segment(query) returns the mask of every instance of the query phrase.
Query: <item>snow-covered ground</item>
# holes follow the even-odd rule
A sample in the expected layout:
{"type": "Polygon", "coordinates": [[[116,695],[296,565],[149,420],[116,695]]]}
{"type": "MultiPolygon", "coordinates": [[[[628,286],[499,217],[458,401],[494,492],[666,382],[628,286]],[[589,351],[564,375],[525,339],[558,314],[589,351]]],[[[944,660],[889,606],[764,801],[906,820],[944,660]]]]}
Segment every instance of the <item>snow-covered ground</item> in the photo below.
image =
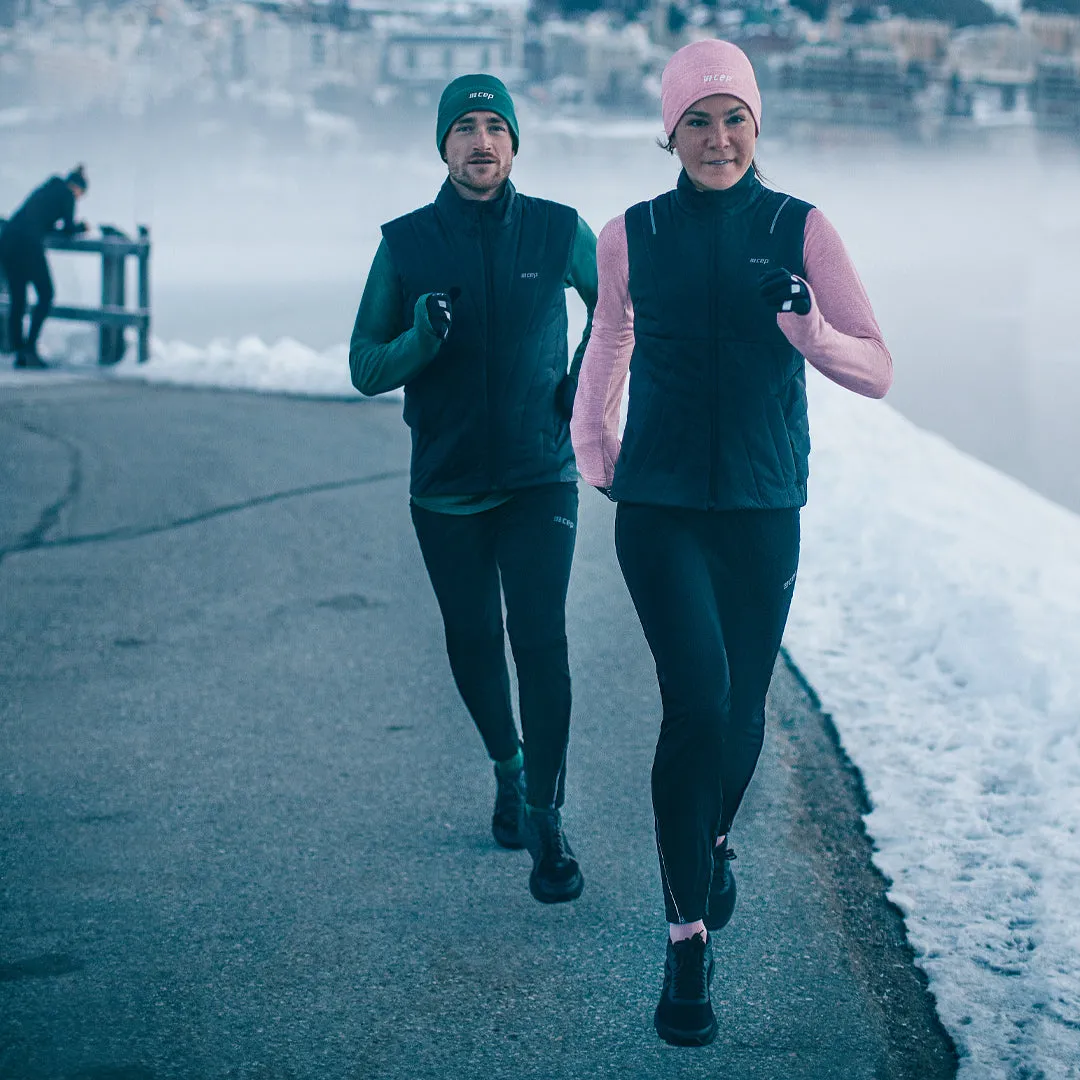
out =
{"type": "Polygon", "coordinates": [[[319,352],[291,339],[283,339],[270,347],[257,337],[248,336],[235,343],[225,340],[214,341],[202,349],[180,342],[154,342],[151,363],[141,366],[128,359],[114,369],[115,377],[191,386],[219,387],[326,397],[357,397],[350,381],[347,344],[319,352]]]}
{"type": "Polygon", "coordinates": [[[1080,673],[1080,518],[908,422],[887,405],[858,398],[815,376],[811,384],[812,475],[800,575],[785,644],[833,717],[847,751],[862,773],[874,807],[866,822],[877,849],[875,861],[892,882],[890,897],[905,914],[910,939],[938,1001],[939,1015],[963,1054],[961,1076],[970,1080],[1080,1077],[1080,673]]]}
{"type": "MultiPolygon", "coordinates": [[[[845,748],[862,772],[874,808],[866,820],[877,854],[947,1027],[961,1051],[963,1080],[1071,1080],[1080,1074],[1080,732],[1080,518],[910,423],[888,405],[847,394],[811,372],[812,474],[800,575],[785,644],[837,724],[845,748]]],[[[202,348],[158,341],[147,366],[128,359],[103,375],[96,370],[89,335],[66,346],[87,376],[352,398],[345,344],[321,353],[288,340],[271,347],[254,338],[202,348]]],[[[68,376],[5,372],[0,382],[68,376]]]]}
{"type": "Polygon", "coordinates": [[[346,343],[320,352],[286,337],[270,347],[256,336],[246,336],[237,341],[217,339],[202,348],[180,341],[166,342],[156,338],[152,342],[150,363],[138,365],[133,333],[127,331],[128,345],[124,360],[114,367],[99,368],[96,358],[98,345],[97,330],[72,330],[53,321],[43,328],[40,353],[51,363],[61,355],[64,363],[44,372],[15,371],[0,367],[0,385],[25,385],[28,381],[51,382],[77,378],[108,378],[191,387],[199,387],[299,395],[307,397],[357,397],[350,380],[346,343]]]}

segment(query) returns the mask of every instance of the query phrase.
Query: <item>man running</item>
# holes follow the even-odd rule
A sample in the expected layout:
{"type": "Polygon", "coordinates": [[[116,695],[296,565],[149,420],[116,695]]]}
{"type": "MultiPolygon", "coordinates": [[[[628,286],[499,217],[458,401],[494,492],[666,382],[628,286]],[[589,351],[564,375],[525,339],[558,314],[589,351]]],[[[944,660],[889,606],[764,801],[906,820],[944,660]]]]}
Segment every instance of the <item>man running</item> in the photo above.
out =
{"type": "Polygon", "coordinates": [[[404,418],[412,432],[411,515],[443,619],[448,656],[457,687],[494,763],[497,790],[491,829],[498,844],[510,848],[528,847],[533,860],[529,890],[545,904],[573,900],[583,892],[583,877],[561,825],[571,704],[564,611],[578,519],[577,474],[568,430],[576,382],[596,300],[596,237],[573,208],[518,193],[509,178],[520,140],[514,104],[505,85],[489,74],[458,77],[442,92],[435,138],[449,175],[432,203],[385,225],[360,304],[350,346],[351,381],[366,396],[404,387],[404,418]],[[568,370],[566,287],[575,288],[590,313],[585,335],[568,370]],[[502,616],[502,604],[517,673],[522,736],[520,740],[511,705],[502,616]]]}

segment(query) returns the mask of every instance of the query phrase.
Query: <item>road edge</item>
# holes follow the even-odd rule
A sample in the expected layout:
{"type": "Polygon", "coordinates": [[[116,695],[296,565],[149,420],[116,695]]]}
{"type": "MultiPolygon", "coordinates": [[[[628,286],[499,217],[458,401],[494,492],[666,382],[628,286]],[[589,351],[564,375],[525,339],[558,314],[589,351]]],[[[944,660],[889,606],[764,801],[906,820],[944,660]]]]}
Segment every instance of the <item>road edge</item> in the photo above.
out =
{"type": "Polygon", "coordinates": [[[959,1060],[956,1045],[938,1017],[934,994],[909,942],[902,911],[887,898],[889,882],[873,862],[874,845],[863,820],[873,806],[860,771],[845,750],[831,715],[822,709],[820,699],[785,648],[778,662],[791,678],[773,681],[784,760],[793,773],[792,840],[812,854],[815,868],[848,942],[850,967],[879,1023],[887,1055],[881,1066],[880,1080],[952,1080],[957,1074],[959,1060]]]}

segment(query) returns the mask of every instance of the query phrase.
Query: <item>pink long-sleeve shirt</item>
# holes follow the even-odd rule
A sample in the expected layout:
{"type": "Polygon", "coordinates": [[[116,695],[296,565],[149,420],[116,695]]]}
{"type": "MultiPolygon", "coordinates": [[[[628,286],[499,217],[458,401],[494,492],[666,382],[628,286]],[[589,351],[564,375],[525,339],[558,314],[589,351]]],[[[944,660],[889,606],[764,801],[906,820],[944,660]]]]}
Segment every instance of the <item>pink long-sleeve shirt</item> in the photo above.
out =
{"type": "MultiPolygon", "coordinates": [[[[837,384],[867,397],[882,398],[892,382],[892,361],[863,286],[838,233],[822,212],[815,208],[807,215],[804,233],[804,270],[812,301],[811,311],[805,316],[788,313],[777,314],[778,326],[795,349],[812,365],[837,384]]],[[[588,484],[606,489],[611,486],[621,446],[619,430],[621,404],[634,344],[634,317],[629,291],[629,258],[624,214],[605,225],[597,240],[599,288],[591,335],[580,372],[571,425],[572,441],[580,474],[588,484]]]]}

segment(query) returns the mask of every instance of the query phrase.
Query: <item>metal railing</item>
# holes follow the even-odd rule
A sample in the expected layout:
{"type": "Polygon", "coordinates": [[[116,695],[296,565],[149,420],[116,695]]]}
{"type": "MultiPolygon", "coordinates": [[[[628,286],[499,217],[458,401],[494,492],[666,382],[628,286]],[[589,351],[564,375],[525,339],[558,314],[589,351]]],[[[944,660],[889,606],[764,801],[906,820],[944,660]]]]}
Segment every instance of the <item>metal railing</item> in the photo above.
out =
{"type": "MultiPolygon", "coordinates": [[[[138,239],[131,239],[119,230],[107,225],[100,227],[100,237],[54,233],[45,238],[45,248],[57,251],[96,253],[101,255],[101,303],[99,307],[53,304],[48,318],[94,323],[99,327],[99,364],[116,364],[125,352],[124,330],[131,326],[138,331],[138,363],[149,360],[151,315],[150,306],[150,258],[151,246],[148,227],[138,226],[138,239]],[[126,304],[126,264],[129,257],[137,259],[137,307],[129,308],[126,304]]],[[[0,343],[6,345],[10,300],[2,272],[0,272],[0,343]]],[[[0,229],[7,223],[0,218],[0,229]]]]}

